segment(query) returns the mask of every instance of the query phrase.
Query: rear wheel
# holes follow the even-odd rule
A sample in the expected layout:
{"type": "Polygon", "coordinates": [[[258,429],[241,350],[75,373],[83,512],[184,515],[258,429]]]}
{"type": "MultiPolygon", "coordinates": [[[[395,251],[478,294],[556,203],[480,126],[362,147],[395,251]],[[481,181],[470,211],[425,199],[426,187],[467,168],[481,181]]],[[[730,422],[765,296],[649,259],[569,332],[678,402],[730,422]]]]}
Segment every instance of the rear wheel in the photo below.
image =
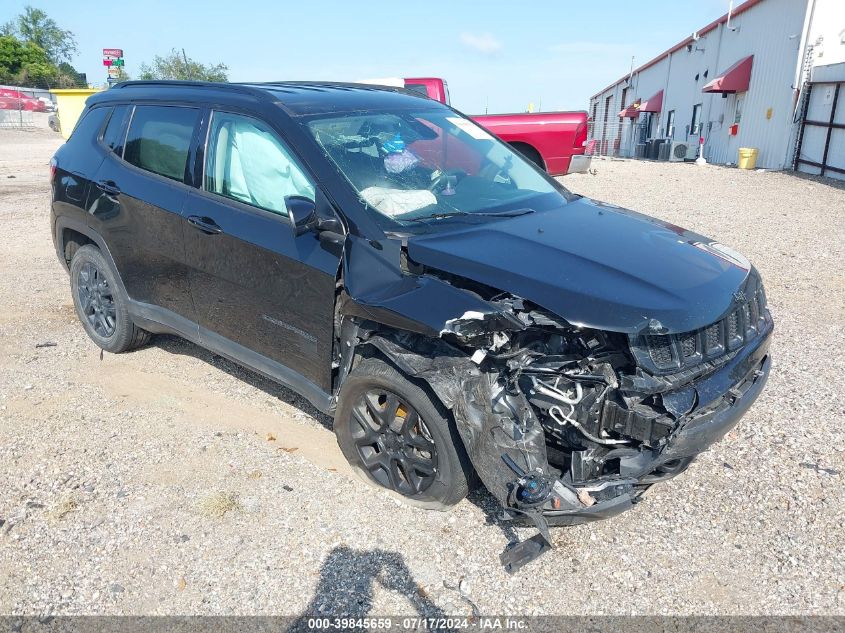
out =
{"type": "Polygon", "coordinates": [[[134,325],[127,312],[127,301],[116,281],[116,275],[112,271],[105,258],[97,247],[89,244],[81,247],[74,253],[70,266],[70,277],[72,294],[77,315],[90,338],[101,348],[112,353],[118,353],[138,347],[147,343],[151,334],[134,325]]]}
{"type": "Polygon", "coordinates": [[[467,495],[472,470],[458,434],[445,409],[422,388],[410,381],[392,366],[376,358],[363,359],[347,379],[340,392],[334,427],[342,452],[358,473],[368,481],[402,495],[412,504],[427,508],[444,510],[456,504],[467,495]]]}

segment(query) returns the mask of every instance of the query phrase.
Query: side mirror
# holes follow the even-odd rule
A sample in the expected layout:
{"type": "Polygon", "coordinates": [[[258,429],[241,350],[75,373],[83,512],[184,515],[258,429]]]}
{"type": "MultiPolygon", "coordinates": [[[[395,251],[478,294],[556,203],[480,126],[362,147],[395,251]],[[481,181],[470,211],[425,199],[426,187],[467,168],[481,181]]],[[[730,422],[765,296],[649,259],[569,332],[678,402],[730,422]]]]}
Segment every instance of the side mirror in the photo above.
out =
{"type": "Polygon", "coordinates": [[[313,230],[317,228],[318,220],[315,202],[306,197],[293,195],[285,197],[285,203],[288,213],[295,235],[298,236],[313,230]]]}
{"type": "Polygon", "coordinates": [[[325,218],[320,217],[317,222],[317,230],[321,232],[327,232],[339,234],[343,234],[344,231],[342,223],[335,217],[325,218]]]}

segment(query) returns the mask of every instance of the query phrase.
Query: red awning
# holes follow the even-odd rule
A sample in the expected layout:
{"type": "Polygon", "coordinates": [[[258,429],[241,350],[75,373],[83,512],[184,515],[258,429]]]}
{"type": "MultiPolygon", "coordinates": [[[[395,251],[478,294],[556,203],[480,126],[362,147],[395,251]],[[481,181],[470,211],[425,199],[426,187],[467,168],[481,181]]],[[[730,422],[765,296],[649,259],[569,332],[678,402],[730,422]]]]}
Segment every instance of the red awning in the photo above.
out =
{"type": "Polygon", "coordinates": [[[645,102],[640,105],[639,110],[641,112],[659,113],[662,109],[664,91],[662,89],[645,102]]]}
{"type": "Polygon", "coordinates": [[[638,118],[640,111],[641,100],[638,100],[619,112],[618,117],[623,118],[638,118]]]}
{"type": "Polygon", "coordinates": [[[703,92],[714,93],[735,93],[747,91],[749,86],[753,62],[753,55],[742,59],[726,70],[718,77],[706,85],[702,90],[703,92]]]}

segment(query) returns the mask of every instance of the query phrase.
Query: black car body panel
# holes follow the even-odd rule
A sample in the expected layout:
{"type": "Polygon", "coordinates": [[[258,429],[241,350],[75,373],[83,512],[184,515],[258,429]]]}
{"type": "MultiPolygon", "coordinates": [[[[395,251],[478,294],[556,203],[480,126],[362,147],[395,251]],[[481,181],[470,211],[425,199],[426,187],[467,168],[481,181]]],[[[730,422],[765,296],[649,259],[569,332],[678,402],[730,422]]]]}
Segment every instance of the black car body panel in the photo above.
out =
{"type": "Polygon", "coordinates": [[[152,332],[174,332],[294,389],[324,412],[334,412],[340,387],[361,357],[377,355],[426,387],[448,409],[478,476],[512,518],[532,521],[542,534],[502,557],[512,571],[549,547],[547,525],[567,525],[612,516],[631,507],[650,485],[681,473],[697,454],[732,429],[761,391],[769,375],[772,322],[758,272],[741,255],[696,233],[627,210],[572,195],[543,175],[560,194],[557,206],[519,210],[515,217],[430,217],[422,232],[387,230],[307,130],[307,122],[316,115],[442,108],[449,108],[399,90],[321,83],[223,85],[194,82],[130,82],[92,97],[76,132],[54,157],[52,223],[57,256],[67,266],[75,244],[94,242],[119,275],[136,325],[152,332]],[[218,112],[243,115],[264,122],[314,185],[314,219],[301,231],[284,215],[206,190],[205,169],[210,122],[218,112]],[[128,163],[125,147],[137,108],[165,106],[196,111],[184,172],[165,177],[128,163]]]}
{"type": "Polygon", "coordinates": [[[570,323],[602,330],[631,333],[654,330],[650,325],[656,319],[659,333],[687,332],[716,322],[731,306],[734,291],[742,287],[750,268],[707,247],[711,240],[696,234],[624,209],[582,198],[553,211],[538,212],[469,228],[411,238],[408,244],[409,257],[418,262],[520,295],[565,318],[570,323]]]}

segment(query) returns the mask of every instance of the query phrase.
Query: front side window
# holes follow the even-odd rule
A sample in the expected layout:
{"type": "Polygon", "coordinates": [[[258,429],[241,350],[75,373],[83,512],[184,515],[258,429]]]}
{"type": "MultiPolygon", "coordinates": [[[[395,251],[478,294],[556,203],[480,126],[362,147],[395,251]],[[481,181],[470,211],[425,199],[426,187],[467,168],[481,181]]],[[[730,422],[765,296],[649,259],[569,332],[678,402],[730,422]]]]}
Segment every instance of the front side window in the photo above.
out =
{"type": "Polygon", "coordinates": [[[386,228],[427,226],[431,230],[432,222],[462,216],[463,221],[472,221],[499,214],[519,214],[561,206],[566,203],[565,190],[556,187],[515,151],[473,122],[446,108],[418,111],[392,111],[341,113],[313,118],[307,122],[307,129],[366,205],[377,213],[376,219],[386,228]]]}
{"type": "Polygon", "coordinates": [[[285,197],[295,195],[315,199],[314,185],[277,136],[265,123],[251,117],[215,111],[212,118],[207,145],[204,184],[205,190],[281,215],[287,215],[285,197]]]}
{"type": "Polygon", "coordinates": [[[135,107],[127,136],[124,157],[125,161],[151,172],[183,183],[191,141],[199,112],[196,108],[172,106],[143,106],[135,107]]]}

